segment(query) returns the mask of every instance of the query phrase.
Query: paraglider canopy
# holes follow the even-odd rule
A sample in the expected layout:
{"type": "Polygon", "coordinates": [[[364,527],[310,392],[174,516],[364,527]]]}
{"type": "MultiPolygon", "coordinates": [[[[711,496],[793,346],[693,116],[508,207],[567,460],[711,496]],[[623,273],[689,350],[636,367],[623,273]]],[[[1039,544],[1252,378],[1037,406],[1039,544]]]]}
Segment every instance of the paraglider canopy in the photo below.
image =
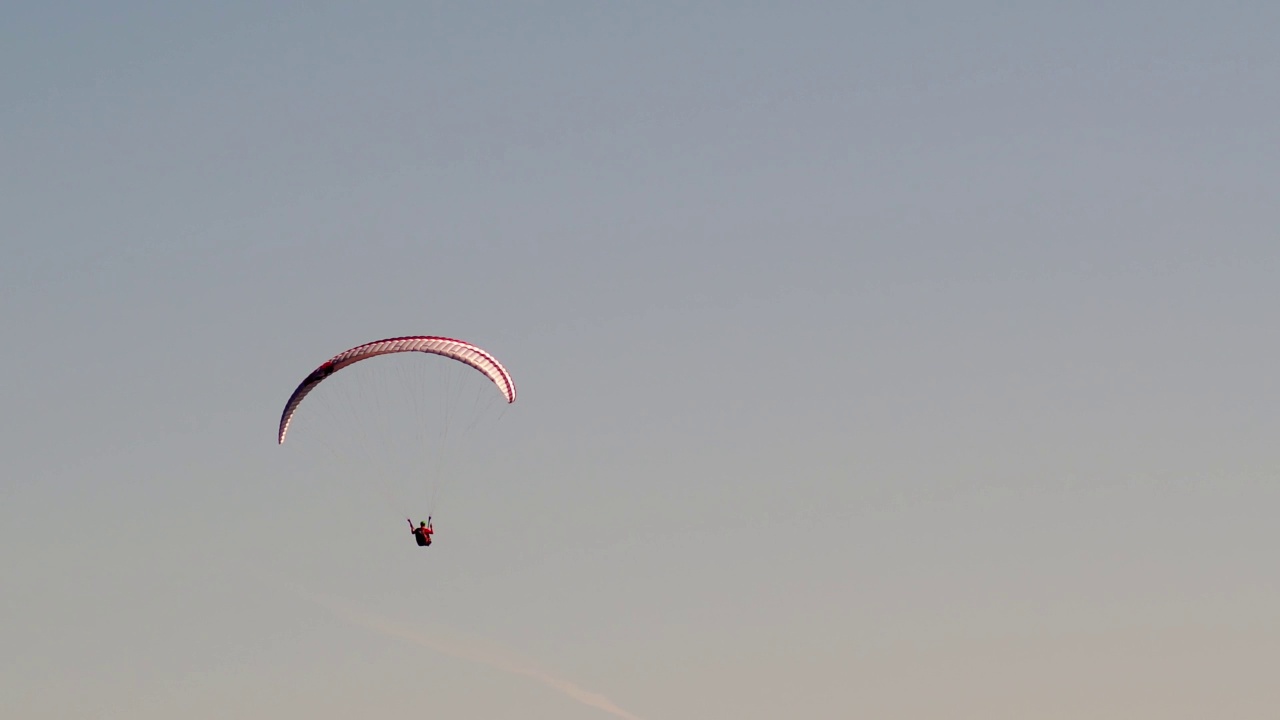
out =
{"type": "Polygon", "coordinates": [[[513,403],[516,396],[515,386],[509,374],[496,358],[480,348],[464,341],[438,336],[406,336],[376,341],[357,346],[338,354],[315,369],[295,390],[287,402],[281,416],[278,433],[278,445],[283,443],[293,416],[303,399],[324,380],[334,373],[357,362],[381,355],[393,353],[420,352],[439,355],[462,362],[474,368],[491,379],[509,403],[513,403]]]}

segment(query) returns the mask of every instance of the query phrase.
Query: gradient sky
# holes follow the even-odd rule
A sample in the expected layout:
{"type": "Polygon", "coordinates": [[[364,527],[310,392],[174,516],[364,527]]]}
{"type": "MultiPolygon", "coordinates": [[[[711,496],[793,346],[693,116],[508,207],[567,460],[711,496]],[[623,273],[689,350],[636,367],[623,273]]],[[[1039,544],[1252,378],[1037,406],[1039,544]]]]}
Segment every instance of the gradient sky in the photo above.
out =
{"type": "Polygon", "coordinates": [[[1280,702],[1279,434],[1280,4],[1272,2],[976,2],[428,3],[8,3],[0,13],[0,403],[0,717],[140,720],[431,716],[530,720],[872,718],[1165,720],[1272,718],[1280,702]],[[453,478],[438,543],[424,554],[389,510],[364,478],[325,471],[301,445],[275,445],[275,422],[292,386],[325,358],[357,342],[416,332],[464,337],[499,355],[521,389],[465,478],[453,478]]]}

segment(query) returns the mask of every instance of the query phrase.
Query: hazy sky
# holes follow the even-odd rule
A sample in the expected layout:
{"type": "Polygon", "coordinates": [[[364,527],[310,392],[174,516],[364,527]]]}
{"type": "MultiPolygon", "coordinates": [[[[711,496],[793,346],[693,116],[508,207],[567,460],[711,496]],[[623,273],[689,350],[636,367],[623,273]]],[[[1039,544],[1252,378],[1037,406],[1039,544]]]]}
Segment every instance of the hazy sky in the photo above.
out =
{"type": "Polygon", "coordinates": [[[7,3],[0,12],[0,423],[0,716],[30,720],[416,717],[675,720],[813,718],[1160,720],[1275,717],[1280,661],[1280,453],[1280,328],[1280,4],[1272,2],[977,2],[7,3]],[[402,520],[424,507],[387,508],[375,479],[330,468],[306,443],[275,445],[275,423],[292,387],[325,358],[361,341],[417,333],[459,336],[491,349],[513,372],[520,394],[449,487],[436,546],[414,547],[402,520]]]}

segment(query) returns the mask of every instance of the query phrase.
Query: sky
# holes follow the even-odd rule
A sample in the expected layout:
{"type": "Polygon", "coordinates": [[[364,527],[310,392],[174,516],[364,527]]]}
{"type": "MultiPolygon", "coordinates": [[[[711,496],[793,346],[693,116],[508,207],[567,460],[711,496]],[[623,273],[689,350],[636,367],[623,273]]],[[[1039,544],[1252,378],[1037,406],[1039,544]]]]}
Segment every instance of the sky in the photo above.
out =
{"type": "Polygon", "coordinates": [[[28,718],[346,718],[402,715],[572,720],[753,718],[1142,719],[1269,718],[1280,701],[1278,416],[1280,228],[1280,5],[1266,2],[901,2],[121,3],[6,3],[0,15],[0,572],[0,716],[28,718]],[[433,509],[380,492],[385,480],[415,478],[410,442],[375,434],[366,446],[388,466],[334,463],[305,440],[275,443],[282,403],[308,371],[350,345],[406,333],[463,337],[501,358],[520,390],[446,474],[436,544],[418,549],[402,523],[433,509]]]}

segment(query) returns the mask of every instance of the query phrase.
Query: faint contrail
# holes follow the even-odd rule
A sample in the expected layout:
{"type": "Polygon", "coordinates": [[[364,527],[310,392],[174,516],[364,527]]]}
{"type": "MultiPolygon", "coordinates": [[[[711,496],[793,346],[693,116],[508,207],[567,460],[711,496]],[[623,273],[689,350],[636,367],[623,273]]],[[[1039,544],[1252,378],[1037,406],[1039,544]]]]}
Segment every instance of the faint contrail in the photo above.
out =
{"type": "Polygon", "coordinates": [[[503,657],[494,649],[479,649],[473,643],[451,642],[426,634],[414,628],[364,612],[359,612],[330,600],[318,598],[313,595],[313,599],[348,621],[368,628],[390,637],[414,643],[451,656],[487,665],[493,668],[532,679],[556,690],[578,702],[626,720],[643,720],[637,716],[622,709],[603,695],[583,688],[572,682],[554,676],[509,657],[503,657]]]}

